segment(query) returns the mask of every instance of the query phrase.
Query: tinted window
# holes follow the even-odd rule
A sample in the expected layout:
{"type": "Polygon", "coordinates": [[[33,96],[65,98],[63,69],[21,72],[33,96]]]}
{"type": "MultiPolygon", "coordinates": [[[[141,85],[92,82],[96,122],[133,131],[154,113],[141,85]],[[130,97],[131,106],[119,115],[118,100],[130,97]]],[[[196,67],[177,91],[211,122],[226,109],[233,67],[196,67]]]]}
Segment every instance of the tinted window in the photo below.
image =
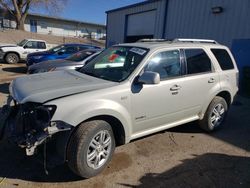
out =
{"type": "Polygon", "coordinates": [[[38,47],[37,42],[35,41],[30,41],[26,43],[25,47],[31,49],[37,49],[38,47]]]}
{"type": "Polygon", "coordinates": [[[38,42],[37,46],[38,44],[37,48],[38,46],[38,49],[46,49],[46,46],[44,42],[38,42]]]}
{"type": "Polygon", "coordinates": [[[58,52],[62,52],[66,54],[72,54],[77,52],[77,47],[73,46],[67,46],[65,47],[58,51],[58,52]]]}
{"type": "Polygon", "coordinates": [[[167,51],[156,54],[155,56],[150,59],[148,64],[145,68],[145,71],[150,71],[159,73],[160,75],[161,80],[178,76],[182,75],[181,74],[180,58],[180,54],[179,50],[175,50],[171,51],[167,51]]]}
{"type": "Polygon", "coordinates": [[[66,59],[74,62],[78,62],[83,60],[90,56],[91,55],[95,53],[94,51],[87,51],[83,52],[78,52],[74,54],[67,58],[66,59]]]}
{"type": "Polygon", "coordinates": [[[225,70],[234,69],[234,66],[231,58],[227,51],[223,49],[211,49],[211,50],[215,56],[219,63],[222,70],[225,70]]]}
{"type": "Polygon", "coordinates": [[[196,74],[200,73],[209,72],[212,70],[211,66],[211,62],[209,57],[208,56],[205,52],[204,50],[200,49],[189,49],[185,50],[186,59],[187,63],[187,74],[196,74]]]}

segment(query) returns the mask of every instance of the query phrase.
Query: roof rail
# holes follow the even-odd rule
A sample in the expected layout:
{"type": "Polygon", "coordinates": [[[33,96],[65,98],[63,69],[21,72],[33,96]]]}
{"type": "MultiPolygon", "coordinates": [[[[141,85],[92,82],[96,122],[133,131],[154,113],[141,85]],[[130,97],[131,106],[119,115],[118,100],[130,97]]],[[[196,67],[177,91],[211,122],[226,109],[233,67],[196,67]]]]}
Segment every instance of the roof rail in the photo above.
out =
{"type": "Polygon", "coordinates": [[[173,40],[165,39],[148,39],[144,38],[146,39],[140,39],[136,42],[170,42],[173,40]]]}
{"type": "Polygon", "coordinates": [[[184,42],[199,43],[207,43],[218,44],[218,42],[214,40],[202,39],[188,39],[176,38],[178,39],[174,39],[173,42],[184,42]]]}

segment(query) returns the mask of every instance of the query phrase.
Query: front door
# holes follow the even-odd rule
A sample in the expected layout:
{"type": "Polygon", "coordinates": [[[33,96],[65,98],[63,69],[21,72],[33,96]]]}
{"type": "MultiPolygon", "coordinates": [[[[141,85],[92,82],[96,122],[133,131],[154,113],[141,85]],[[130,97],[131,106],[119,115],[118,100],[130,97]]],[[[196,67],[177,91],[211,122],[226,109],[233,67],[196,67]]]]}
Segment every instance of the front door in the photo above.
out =
{"type": "Polygon", "coordinates": [[[37,33],[37,21],[35,20],[30,20],[30,31],[34,33],[37,33]]]}
{"type": "Polygon", "coordinates": [[[140,132],[146,131],[149,129],[153,129],[173,122],[179,119],[180,115],[180,112],[183,108],[182,96],[181,92],[182,72],[181,59],[180,54],[180,50],[176,49],[176,50],[167,51],[163,51],[158,53],[151,58],[144,69],[144,71],[150,71],[159,73],[161,81],[160,84],[154,85],[133,86],[131,99],[133,119],[134,123],[133,130],[133,134],[140,134],[140,132]]]}

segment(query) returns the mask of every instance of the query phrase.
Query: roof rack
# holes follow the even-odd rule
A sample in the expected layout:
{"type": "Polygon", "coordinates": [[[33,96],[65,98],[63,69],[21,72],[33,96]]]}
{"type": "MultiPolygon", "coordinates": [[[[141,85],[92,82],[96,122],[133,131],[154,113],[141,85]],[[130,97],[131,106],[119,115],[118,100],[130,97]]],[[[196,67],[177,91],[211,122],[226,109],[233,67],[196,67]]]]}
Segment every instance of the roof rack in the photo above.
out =
{"type": "Polygon", "coordinates": [[[218,44],[218,42],[214,40],[202,39],[190,39],[176,38],[178,39],[174,39],[173,42],[184,42],[199,43],[207,43],[218,44]]]}
{"type": "Polygon", "coordinates": [[[140,39],[136,42],[170,42],[173,40],[165,39],[140,39]]]}

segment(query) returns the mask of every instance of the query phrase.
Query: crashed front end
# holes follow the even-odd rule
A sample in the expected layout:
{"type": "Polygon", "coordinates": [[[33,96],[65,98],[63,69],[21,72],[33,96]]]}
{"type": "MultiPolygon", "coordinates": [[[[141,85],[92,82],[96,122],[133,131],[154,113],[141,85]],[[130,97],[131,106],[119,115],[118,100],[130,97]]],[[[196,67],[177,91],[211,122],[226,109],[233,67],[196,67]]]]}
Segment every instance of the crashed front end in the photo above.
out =
{"type": "Polygon", "coordinates": [[[7,105],[3,106],[2,110],[0,126],[0,140],[5,139],[15,143],[20,147],[26,149],[26,155],[30,156],[35,154],[38,147],[44,143],[52,138],[52,136],[59,132],[71,130],[71,126],[63,122],[59,121],[51,121],[52,118],[55,112],[57,107],[54,105],[46,105],[38,103],[29,102],[22,104],[18,104],[17,101],[10,96],[7,101],[7,105]]]}

